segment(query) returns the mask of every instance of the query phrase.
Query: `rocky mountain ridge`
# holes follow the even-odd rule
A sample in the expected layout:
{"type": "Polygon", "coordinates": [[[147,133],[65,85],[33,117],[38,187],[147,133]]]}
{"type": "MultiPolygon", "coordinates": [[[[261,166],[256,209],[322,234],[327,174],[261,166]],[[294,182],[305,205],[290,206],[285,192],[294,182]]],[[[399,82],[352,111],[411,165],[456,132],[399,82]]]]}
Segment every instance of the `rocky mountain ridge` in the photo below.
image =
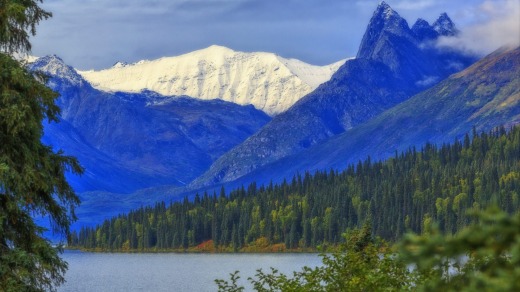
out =
{"type": "Polygon", "coordinates": [[[507,129],[520,123],[520,47],[499,49],[461,72],[454,74],[436,85],[385,111],[373,119],[332,138],[325,142],[305,150],[295,155],[286,157],[257,169],[233,184],[238,185],[253,180],[259,183],[267,183],[274,178],[291,178],[295,173],[300,172],[330,169],[343,169],[349,164],[354,164],[369,157],[374,160],[386,159],[407,150],[411,147],[421,147],[428,143],[439,145],[452,142],[456,139],[462,140],[466,134],[474,132],[487,132],[496,127],[503,126],[507,129]]]}
{"type": "MultiPolygon", "coordinates": [[[[404,19],[385,2],[381,2],[375,11],[368,25],[356,58],[349,61],[336,72],[329,81],[322,84],[314,91],[301,99],[287,111],[279,115],[248,139],[215,161],[207,172],[193,183],[194,187],[233,181],[279,159],[296,154],[370,120],[386,110],[406,100],[415,94],[428,88],[473,63],[477,58],[455,51],[438,49],[432,42],[431,36],[418,35],[419,30],[413,31],[404,19]],[[430,38],[426,43],[424,38],[430,38]]],[[[446,29],[440,31],[446,38],[456,33],[455,27],[447,15],[442,13],[435,25],[446,29]]],[[[420,25],[435,33],[434,38],[441,35],[436,29],[423,21],[419,21],[420,25]]]]}

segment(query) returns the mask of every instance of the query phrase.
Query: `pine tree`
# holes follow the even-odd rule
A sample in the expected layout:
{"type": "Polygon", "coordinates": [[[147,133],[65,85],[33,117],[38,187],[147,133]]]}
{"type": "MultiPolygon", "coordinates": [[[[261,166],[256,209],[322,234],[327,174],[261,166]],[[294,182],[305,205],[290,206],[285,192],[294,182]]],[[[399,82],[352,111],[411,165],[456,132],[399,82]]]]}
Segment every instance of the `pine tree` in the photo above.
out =
{"type": "Polygon", "coordinates": [[[49,12],[44,10],[38,6],[38,3],[43,3],[43,0],[2,0],[0,3],[0,50],[9,54],[16,52],[22,53],[30,51],[31,47],[29,37],[36,34],[36,26],[41,20],[45,20],[53,15],[49,12]]]}
{"type": "Polygon", "coordinates": [[[79,199],[65,179],[65,172],[81,173],[82,169],[73,157],[64,156],[62,152],[54,152],[52,148],[41,143],[43,132],[43,119],[53,122],[58,122],[59,109],[55,103],[58,95],[44,85],[45,78],[40,74],[30,72],[18,61],[11,56],[15,53],[27,53],[30,48],[29,35],[34,35],[36,24],[52,15],[37,5],[43,1],[17,0],[1,0],[0,5],[0,291],[49,291],[64,282],[64,273],[68,265],[59,256],[60,248],[54,248],[48,240],[43,237],[44,229],[34,222],[33,216],[48,216],[55,231],[64,235],[69,235],[69,226],[75,218],[74,209],[79,203],[79,199]]]}
{"type": "MultiPolygon", "coordinates": [[[[212,239],[214,247],[221,250],[246,247],[261,248],[271,244],[285,244],[287,248],[317,248],[331,245],[338,246],[344,239],[339,235],[343,231],[361,227],[366,220],[372,221],[372,233],[387,240],[396,241],[407,231],[420,233],[433,222],[439,223],[442,232],[452,234],[472,223],[466,211],[472,208],[484,208],[492,204],[499,204],[511,214],[520,209],[518,190],[520,183],[520,127],[516,126],[508,132],[500,129],[487,134],[479,134],[465,142],[456,141],[452,144],[436,145],[426,145],[419,151],[412,148],[386,161],[366,161],[358,164],[358,171],[352,164],[343,172],[317,172],[313,175],[307,172],[303,180],[294,178],[292,182],[257,187],[252,183],[247,190],[241,187],[219,197],[214,192],[213,197],[206,196],[192,201],[187,199],[159,208],[144,207],[129,214],[117,217],[124,221],[142,225],[145,218],[150,218],[150,230],[154,231],[149,249],[159,248],[155,235],[160,228],[158,217],[167,216],[164,229],[171,233],[166,242],[173,243],[173,232],[178,234],[174,248],[181,248],[180,237],[185,230],[190,232],[188,243],[190,248],[212,239]]],[[[80,247],[105,249],[80,233],[80,239],[72,241],[80,247]]],[[[100,238],[110,238],[110,230],[121,230],[116,226],[110,229],[103,223],[88,233],[96,234],[99,228],[100,238]]],[[[122,237],[115,249],[126,249],[121,245],[130,239],[128,233],[118,232],[116,238],[122,237]]],[[[115,224],[113,219],[106,223],[115,224]]]]}

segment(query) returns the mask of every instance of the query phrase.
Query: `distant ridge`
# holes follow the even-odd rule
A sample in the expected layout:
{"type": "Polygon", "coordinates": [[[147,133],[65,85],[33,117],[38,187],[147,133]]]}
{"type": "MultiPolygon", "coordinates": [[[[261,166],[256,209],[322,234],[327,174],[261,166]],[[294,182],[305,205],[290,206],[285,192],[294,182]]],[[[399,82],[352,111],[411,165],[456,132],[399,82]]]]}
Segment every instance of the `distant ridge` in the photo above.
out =
{"type": "Polygon", "coordinates": [[[259,183],[266,182],[273,178],[291,178],[296,172],[313,171],[333,168],[342,169],[349,165],[370,157],[375,160],[388,158],[411,147],[420,147],[426,143],[440,144],[463,138],[465,134],[470,133],[474,130],[486,132],[501,126],[508,128],[514,125],[520,124],[520,47],[499,49],[462,71],[453,75],[436,85],[389,109],[373,119],[327,141],[292,156],[284,158],[258,169],[246,178],[241,179],[242,184],[252,179],[259,183]]]}
{"type": "Polygon", "coordinates": [[[220,99],[242,105],[252,105],[270,115],[275,115],[286,110],[302,97],[330,78],[346,60],[342,60],[327,66],[314,66],[295,59],[286,59],[272,53],[259,52],[251,53],[238,52],[225,47],[213,45],[207,48],[174,57],[166,57],[149,61],[145,60],[130,64],[118,61],[113,67],[98,71],[79,71],[80,74],[96,88],[106,91],[139,92],[143,90],[150,90],[165,95],[184,95],[201,99],[220,99]]]}
{"type": "Polygon", "coordinates": [[[420,21],[421,30],[412,31],[406,20],[384,2],[380,2],[368,24],[356,58],[347,62],[326,82],[321,85],[314,91],[301,99],[289,109],[276,117],[252,136],[214,162],[208,171],[192,183],[194,188],[233,181],[277,160],[293,155],[326,141],[331,138],[368,121],[384,111],[406,100],[415,94],[432,86],[476,61],[475,57],[454,51],[437,49],[431,41],[440,36],[448,36],[457,34],[454,25],[446,14],[442,14],[432,27],[425,21],[420,21]],[[421,31],[429,33],[421,36],[421,31]]]}

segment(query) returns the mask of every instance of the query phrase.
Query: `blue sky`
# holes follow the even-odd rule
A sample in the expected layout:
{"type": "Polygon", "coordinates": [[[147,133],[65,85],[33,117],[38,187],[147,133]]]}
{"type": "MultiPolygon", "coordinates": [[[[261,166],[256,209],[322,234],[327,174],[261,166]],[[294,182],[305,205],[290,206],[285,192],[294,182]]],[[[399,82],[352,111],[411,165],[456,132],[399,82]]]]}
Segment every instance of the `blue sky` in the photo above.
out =
{"type": "MultiPolygon", "coordinates": [[[[153,59],[165,56],[174,56],[216,44],[242,51],[262,51],[273,52],[287,58],[296,58],[312,64],[322,65],[355,55],[367,24],[380,0],[145,0],[45,0],[43,7],[52,12],[54,17],[41,23],[33,42],[33,55],[57,54],[67,63],[79,69],[97,69],[109,67],[118,61],[133,62],[144,59],[153,59]]],[[[418,17],[424,18],[431,23],[443,12],[447,13],[464,33],[458,41],[447,44],[464,49],[469,49],[485,54],[506,43],[520,43],[520,0],[389,0],[385,1],[412,25],[418,17]]]]}

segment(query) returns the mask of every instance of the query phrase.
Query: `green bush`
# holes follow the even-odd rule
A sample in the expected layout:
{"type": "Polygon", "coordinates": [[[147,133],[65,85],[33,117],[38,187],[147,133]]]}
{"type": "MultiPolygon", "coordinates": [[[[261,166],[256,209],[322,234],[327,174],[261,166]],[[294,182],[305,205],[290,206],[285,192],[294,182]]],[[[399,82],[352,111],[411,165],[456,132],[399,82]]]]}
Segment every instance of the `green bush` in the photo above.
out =
{"type": "MultiPolygon", "coordinates": [[[[372,237],[370,223],[362,228],[345,233],[346,242],[341,247],[341,251],[329,255],[323,254],[323,266],[313,268],[305,267],[299,272],[294,272],[292,278],[273,269],[267,273],[259,270],[255,276],[248,279],[256,291],[445,291],[520,291],[520,213],[512,216],[495,208],[491,208],[484,211],[473,210],[469,213],[477,218],[476,222],[452,236],[444,236],[434,224],[422,235],[408,234],[396,245],[397,251],[389,247],[387,243],[372,237]]],[[[243,291],[244,287],[238,285],[239,272],[231,274],[231,281],[215,280],[220,291],[243,291]]]]}

